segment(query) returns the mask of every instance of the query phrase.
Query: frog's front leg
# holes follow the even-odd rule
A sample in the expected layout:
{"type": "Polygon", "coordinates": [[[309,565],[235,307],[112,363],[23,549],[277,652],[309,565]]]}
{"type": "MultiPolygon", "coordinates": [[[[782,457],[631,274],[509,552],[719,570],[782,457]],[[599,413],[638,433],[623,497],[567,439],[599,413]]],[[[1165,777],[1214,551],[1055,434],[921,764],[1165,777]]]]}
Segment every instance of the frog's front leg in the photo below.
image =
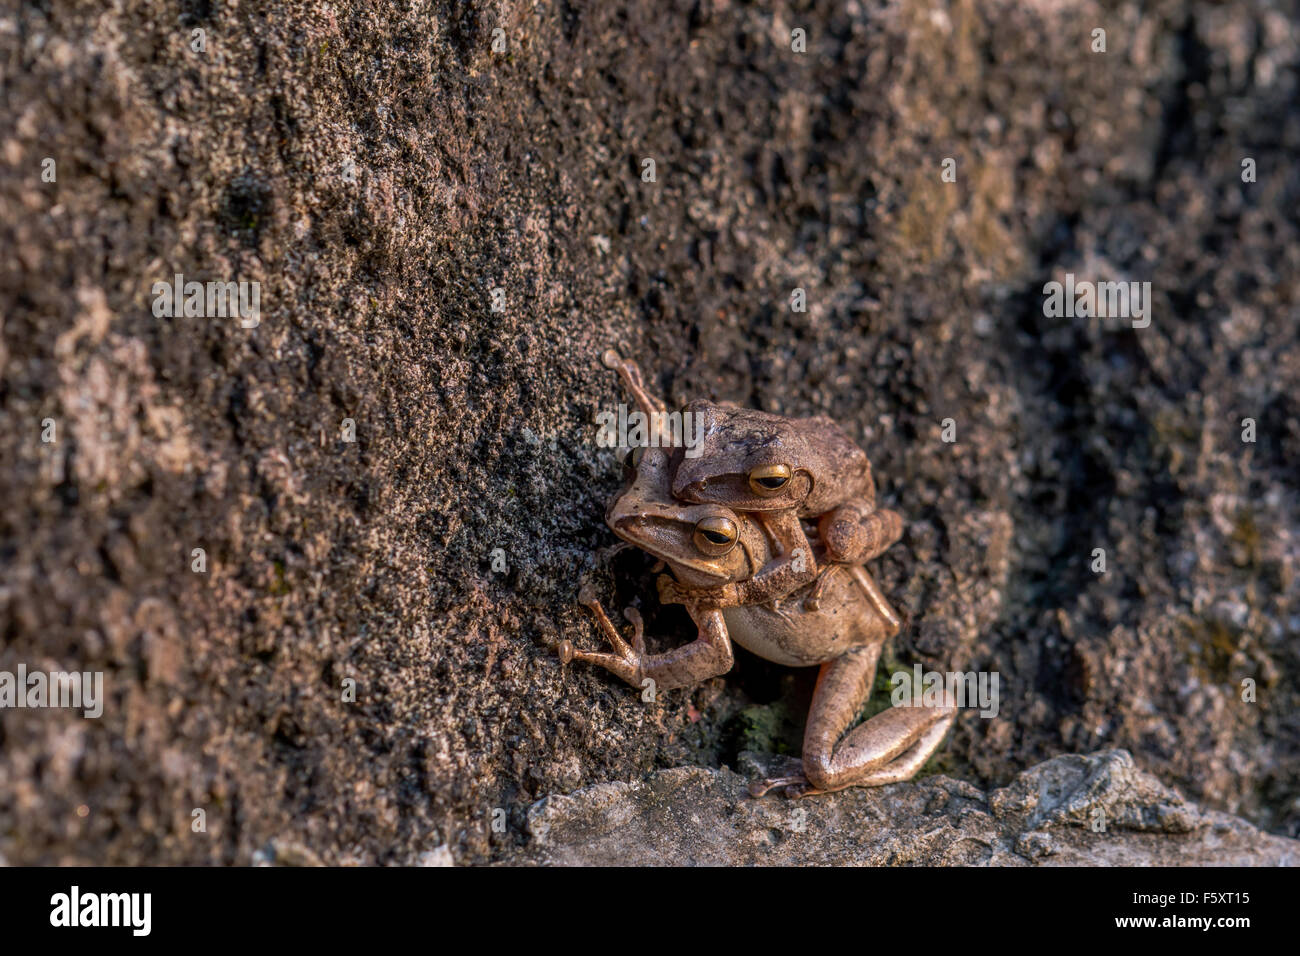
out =
{"type": "Polygon", "coordinates": [[[837,570],[843,566],[861,564],[878,557],[901,538],[903,527],[901,515],[887,509],[875,510],[874,505],[864,498],[841,506],[823,515],[819,521],[819,535],[826,550],[827,563],[820,573],[816,583],[806,596],[804,604],[809,611],[819,608],[822,593],[837,570]]]}
{"type": "Polygon", "coordinates": [[[901,538],[904,524],[900,515],[887,509],[875,509],[874,504],[864,499],[845,503],[821,516],[818,523],[821,540],[826,549],[828,560],[835,563],[850,564],[864,563],[878,557],[901,538]]]}
{"type": "Polygon", "coordinates": [[[698,628],[698,637],[694,642],[661,654],[650,655],[645,653],[643,621],[633,608],[626,612],[633,625],[632,645],[623,640],[590,589],[583,587],[578,599],[592,611],[600,628],[615,650],[613,654],[577,650],[567,639],[559,647],[560,658],[566,663],[576,659],[604,667],[634,687],[641,688],[647,679],[653,681],[656,691],[691,685],[728,672],[733,664],[733,653],[722,610],[688,604],[687,608],[698,628]]]}
{"type": "Polygon", "coordinates": [[[956,718],[956,708],[951,701],[937,706],[896,706],[879,713],[844,735],[870,693],[881,648],[879,643],[852,649],[836,660],[823,664],[817,681],[803,744],[803,775],[765,781],[750,790],[757,797],[777,786],[786,786],[789,796],[804,796],[858,786],[877,786],[911,779],[939,745],[956,718]]]}

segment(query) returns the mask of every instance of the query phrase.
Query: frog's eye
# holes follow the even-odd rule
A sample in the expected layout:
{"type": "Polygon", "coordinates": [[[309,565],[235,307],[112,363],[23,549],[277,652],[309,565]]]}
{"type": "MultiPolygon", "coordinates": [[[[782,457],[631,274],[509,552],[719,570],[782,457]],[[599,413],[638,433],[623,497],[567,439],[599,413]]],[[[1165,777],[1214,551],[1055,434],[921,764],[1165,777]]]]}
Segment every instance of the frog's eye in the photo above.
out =
{"type": "Polygon", "coordinates": [[[705,555],[714,556],[723,556],[735,546],[738,536],[738,530],[736,524],[728,518],[716,516],[703,519],[696,524],[693,540],[698,550],[705,555]]]}
{"type": "Polygon", "coordinates": [[[750,472],[748,478],[750,488],[757,495],[761,497],[770,497],[780,492],[790,480],[792,473],[791,469],[788,465],[778,464],[754,467],[750,472]]]}

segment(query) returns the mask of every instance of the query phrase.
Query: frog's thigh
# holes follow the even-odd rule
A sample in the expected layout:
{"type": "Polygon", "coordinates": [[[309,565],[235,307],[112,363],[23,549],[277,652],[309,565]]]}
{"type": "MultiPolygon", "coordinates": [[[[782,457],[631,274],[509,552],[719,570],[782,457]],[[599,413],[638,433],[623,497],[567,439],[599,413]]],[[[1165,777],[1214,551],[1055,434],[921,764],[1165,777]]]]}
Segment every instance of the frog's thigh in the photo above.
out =
{"type": "Polygon", "coordinates": [[[871,718],[840,739],[841,734],[859,712],[873,684],[880,644],[853,649],[836,660],[822,665],[810,710],[803,748],[804,773],[815,788],[826,791],[857,785],[878,785],[909,778],[941,741],[957,712],[951,707],[894,707],[871,718]]]}

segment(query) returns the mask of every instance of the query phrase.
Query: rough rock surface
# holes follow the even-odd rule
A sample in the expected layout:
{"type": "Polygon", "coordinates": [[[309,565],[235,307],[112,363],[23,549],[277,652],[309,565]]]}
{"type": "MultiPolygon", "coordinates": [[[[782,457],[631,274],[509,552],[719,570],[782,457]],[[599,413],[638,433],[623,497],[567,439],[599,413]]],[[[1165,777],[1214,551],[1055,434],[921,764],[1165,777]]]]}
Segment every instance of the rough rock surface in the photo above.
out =
{"type": "Polygon", "coordinates": [[[1287,836],[1300,832],[1300,306],[1298,45],[1295,2],[954,2],[635,0],[626,4],[359,0],[47,0],[0,7],[0,664],[104,671],[109,701],[99,721],[60,710],[0,711],[0,855],[14,863],[249,863],[270,844],[325,862],[493,861],[523,846],[526,809],[542,796],[680,766],[721,767],[745,749],[794,753],[812,679],[740,654],[734,675],[645,704],[603,674],[559,666],[553,644],[599,640],[573,596],[588,569],[610,606],[639,603],[655,638],[678,644],[690,635],[680,611],[658,612],[648,562],[629,554],[596,568],[591,555],[612,541],[601,514],[621,479],[612,453],[594,446],[593,412],[621,400],[598,355],[611,344],[638,358],[663,393],[836,418],[868,448],[885,501],[908,519],[906,538],[875,565],[882,586],[908,619],[884,666],[997,670],[1003,698],[995,720],[965,715],[931,768],[983,792],[1053,755],[1125,747],[1138,766],[1203,804],[1287,836]],[[1088,279],[1152,282],[1151,326],[1044,315],[1042,286],[1070,271],[1088,279]],[[179,273],[193,280],[260,281],[261,321],[154,317],[152,284],[179,273]],[[1107,29],[1107,53],[1090,52],[1095,28],[1107,29]],[[1242,419],[1257,422],[1258,442],[1242,443],[1242,419]]]}
{"type": "MultiPolygon", "coordinates": [[[[1007,787],[985,792],[969,783],[942,776],[876,789],[855,789],[803,800],[749,798],[746,779],[728,769],[679,768],[659,771],[642,782],[599,784],[537,802],[528,813],[529,844],[512,855],[509,862],[572,865],[1055,865],[1170,866],[1300,865],[1300,842],[1265,834],[1238,818],[1200,808],[1136,768],[1128,752],[1113,749],[1088,756],[1058,756],[1018,775],[1007,787]]],[[[763,771],[768,765],[750,760],[753,769],[763,771]]]]}

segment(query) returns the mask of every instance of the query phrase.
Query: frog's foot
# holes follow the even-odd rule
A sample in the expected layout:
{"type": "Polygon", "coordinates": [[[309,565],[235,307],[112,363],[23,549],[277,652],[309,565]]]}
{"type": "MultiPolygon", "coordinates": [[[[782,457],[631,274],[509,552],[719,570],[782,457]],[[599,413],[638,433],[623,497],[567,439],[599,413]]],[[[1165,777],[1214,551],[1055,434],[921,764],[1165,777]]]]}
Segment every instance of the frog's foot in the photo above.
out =
{"type": "Polygon", "coordinates": [[[591,610],[601,631],[614,649],[614,653],[592,652],[579,650],[567,639],[561,642],[557,649],[562,662],[566,664],[578,660],[603,667],[634,686],[640,686],[642,662],[645,657],[644,621],[634,607],[625,609],[624,614],[633,626],[632,641],[630,645],[623,639],[594,595],[594,591],[589,584],[584,584],[579,593],[579,601],[591,610]]]}
{"type": "Polygon", "coordinates": [[[607,349],[602,356],[602,361],[608,367],[616,371],[642,411],[648,414],[666,412],[667,408],[663,401],[649,394],[645,388],[641,370],[635,362],[620,356],[615,349],[607,349]]]}
{"type": "Polygon", "coordinates": [[[755,798],[761,798],[773,789],[806,783],[806,779],[801,775],[770,778],[755,782],[749,786],[749,794],[755,798]]]}
{"type": "Polygon", "coordinates": [[[750,784],[749,791],[750,795],[755,798],[761,798],[771,791],[778,788],[784,788],[784,795],[788,798],[796,798],[820,794],[825,792],[814,787],[802,773],[790,776],[770,778],[750,784]]]}
{"type": "Polygon", "coordinates": [[[937,749],[957,716],[955,702],[947,699],[930,706],[895,705],[850,728],[873,683],[881,645],[871,644],[851,649],[821,667],[805,731],[802,758],[803,775],[814,788],[828,793],[850,787],[884,785],[909,780],[937,749]]]}

